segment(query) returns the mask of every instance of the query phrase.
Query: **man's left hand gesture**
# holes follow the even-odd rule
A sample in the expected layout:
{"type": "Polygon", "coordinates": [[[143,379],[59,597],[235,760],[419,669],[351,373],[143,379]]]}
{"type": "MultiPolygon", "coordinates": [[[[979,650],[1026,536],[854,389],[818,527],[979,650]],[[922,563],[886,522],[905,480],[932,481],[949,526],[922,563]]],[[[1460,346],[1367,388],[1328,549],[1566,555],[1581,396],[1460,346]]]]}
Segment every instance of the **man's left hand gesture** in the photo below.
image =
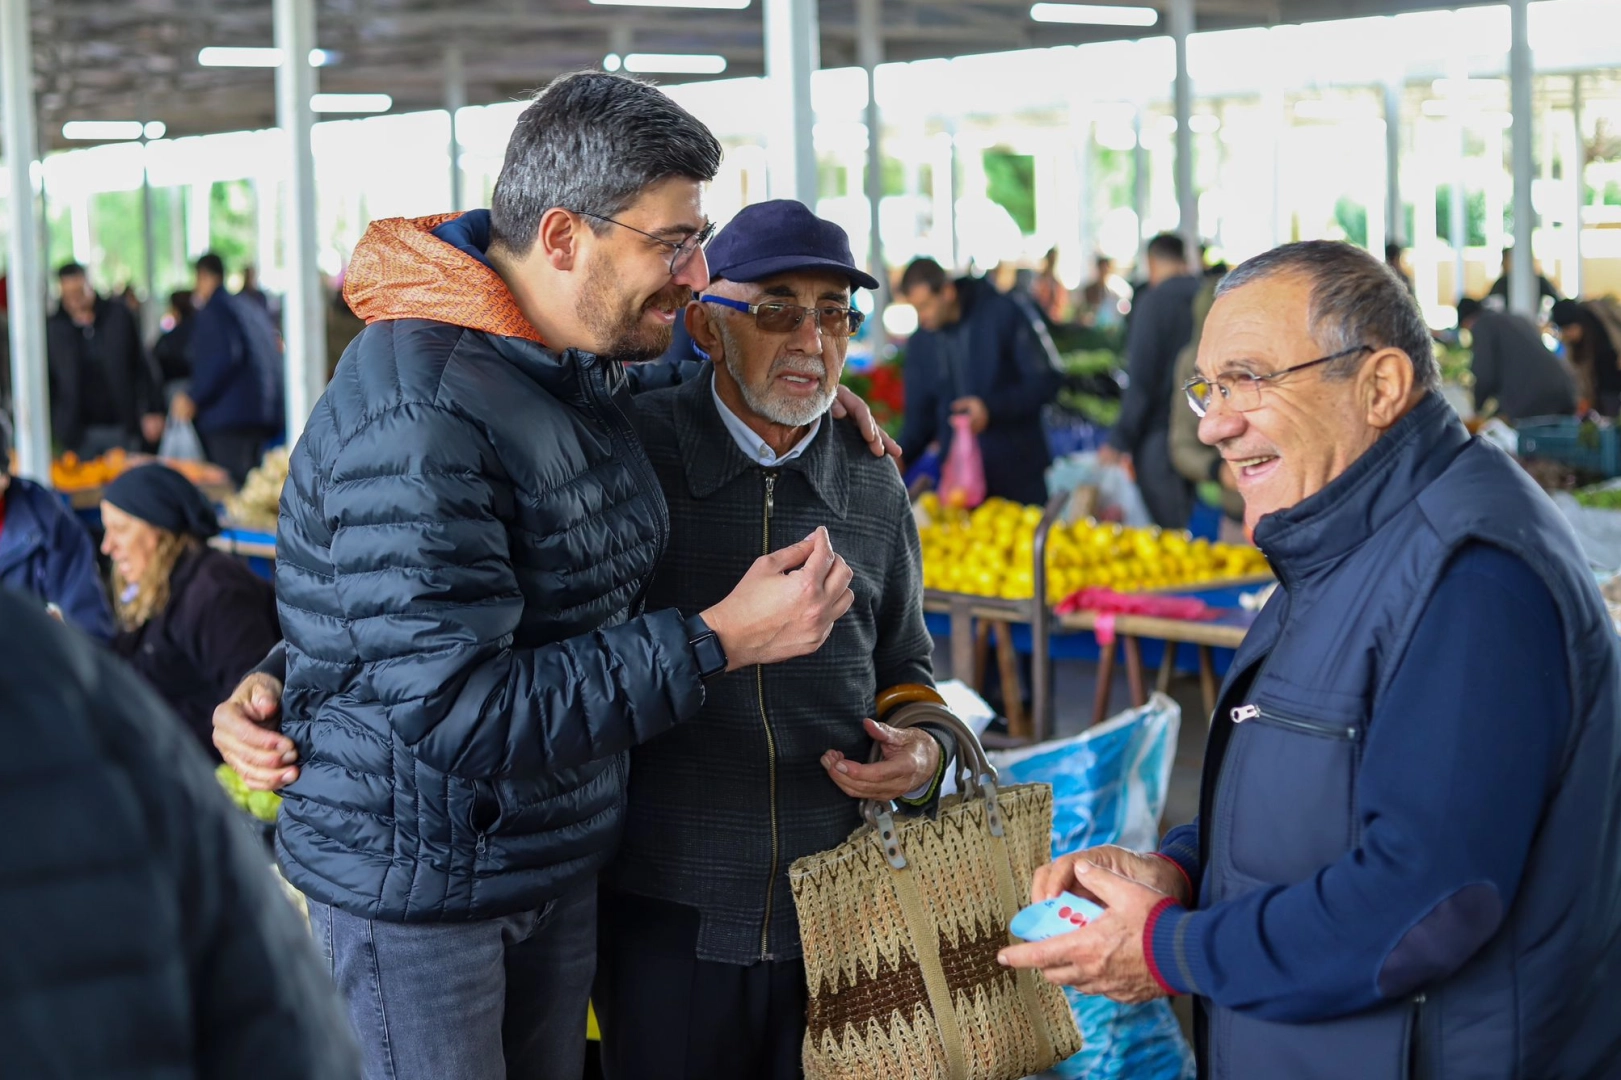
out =
{"type": "Polygon", "coordinates": [[[1140,1004],[1168,994],[1149,971],[1144,952],[1144,930],[1150,912],[1168,896],[1097,865],[1082,861],[1076,863],[1077,880],[1106,906],[1106,914],[1080,929],[1041,941],[1007,947],[998,956],[999,961],[1008,967],[1040,969],[1049,982],[1071,986],[1085,994],[1102,995],[1124,1004],[1140,1004]]]}
{"type": "Polygon", "coordinates": [[[941,748],[939,742],[922,728],[897,729],[867,718],[864,725],[868,734],[881,749],[881,759],[869,765],[850,759],[837,750],[829,750],[821,757],[821,763],[835,784],[844,792],[854,798],[888,801],[897,799],[930,783],[939,769],[941,748]]]}

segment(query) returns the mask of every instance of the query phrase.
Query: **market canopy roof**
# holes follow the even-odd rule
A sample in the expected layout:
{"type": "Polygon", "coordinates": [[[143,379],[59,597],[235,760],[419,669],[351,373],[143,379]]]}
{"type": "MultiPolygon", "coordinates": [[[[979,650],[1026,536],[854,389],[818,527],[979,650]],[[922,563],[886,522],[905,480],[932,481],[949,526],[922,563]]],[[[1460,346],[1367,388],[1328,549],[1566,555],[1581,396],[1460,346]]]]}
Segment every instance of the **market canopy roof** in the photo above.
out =
{"type": "MultiPolygon", "coordinates": [[[[523,97],[562,72],[599,67],[608,52],[698,53],[725,56],[727,78],[763,73],[762,0],[752,0],[744,10],[703,10],[599,5],[577,0],[316,0],[318,45],[340,57],[318,73],[321,92],[382,92],[392,96],[394,112],[444,108],[446,47],[462,51],[469,104],[523,97]]],[[[197,52],[207,46],[272,46],[270,0],[32,0],[36,87],[42,150],[62,146],[62,124],[74,120],[161,120],[170,137],[274,126],[273,74],[270,70],[202,67],[197,52]]],[[[882,0],[885,60],[908,61],[1130,38],[1166,32],[1164,18],[1151,28],[1037,23],[1030,16],[1030,0],[882,0]]],[[[1203,31],[1383,15],[1467,5],[1471,0],[1196,0],[1196,29],[1203,31]]],[[[856,0],[820,0],[821,62],[827,68],[856,65],[856,0]]],[[[658,75],[660,82],[684,81],[681,75],[658,75]]]]}

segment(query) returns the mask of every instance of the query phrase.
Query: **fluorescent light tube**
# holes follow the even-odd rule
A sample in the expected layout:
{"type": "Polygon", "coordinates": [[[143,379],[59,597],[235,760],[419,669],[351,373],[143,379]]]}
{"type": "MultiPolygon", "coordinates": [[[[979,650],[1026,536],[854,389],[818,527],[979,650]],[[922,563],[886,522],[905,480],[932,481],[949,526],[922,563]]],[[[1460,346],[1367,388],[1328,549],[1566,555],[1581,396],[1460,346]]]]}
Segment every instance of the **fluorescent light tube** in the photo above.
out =
{"type": "Polygon", "coordinates": [[[723,56],[714,54],[677,54],[631,53],[624,57],[624,70],[634,73],[697,74],[720,74],[726,70],[727,62],[723,56]]]}
{"type": "Polygon", "coordinates": [[[143,124],[138,121],[69,121],[62,126],[62,137],[71,140],[102,141],[124,141],[140,139],[143,133],[143,124]]]}
{"type": "Polygon", "coordinates": [[[748,8],[752,0],[591,0],[592,5],[605,6],[622,6],[701,9],[740,10],[748,8]]]}
{"type": "Polygon", "coordinates": [[[379,93],[318,93],[311,96],[310,102],[312,111],[319,113],[381,113],[389,110],[393,103],[390,95],[379,93]]]}
{"type": "Polygon", "coordinates": [[[1143,27],[1154,26],[1158,21],[1158,13],[1154,8],[1146,7],[1092,4],[1057,3],[1034,3],[1029,11],[1031,19],[1038,22],[1092,25],[1143,27]]]}
{"type": "Polygon", "coordinates": [[[200,66],[217,67],[245,67],[274,68],[281,64],[282,50],[272,47],[205,47],[199,51],[197,59],[200,66]]]}

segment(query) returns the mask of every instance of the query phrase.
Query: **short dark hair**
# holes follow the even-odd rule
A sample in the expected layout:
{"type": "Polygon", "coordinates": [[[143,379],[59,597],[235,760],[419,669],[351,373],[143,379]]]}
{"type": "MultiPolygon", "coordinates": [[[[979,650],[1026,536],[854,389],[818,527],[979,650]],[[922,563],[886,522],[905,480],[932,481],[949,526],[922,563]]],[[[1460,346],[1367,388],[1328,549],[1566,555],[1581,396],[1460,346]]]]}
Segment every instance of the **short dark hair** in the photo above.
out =
{"type": "MultiPolygon", "coordinates": [[[[633,78],[598,72],[582,72],[558,77],[518,117],[491,200],[491,242],[520,257],[531,250],[542,218],[553,207],[606,217],[617,216],[649,185],[677,176],[707,183],[717,175],[723,150],[707,127],[656,87],[633,78]]],[[[591,227],[600,231],[611,226],[592,219],[591,227]]]]}
{"type": "Polygon", "coordinates": [[[905,296],[920,286],[926,287],[932,293],[939,294],[950,279],[943,267],[932,258],[922,257],[913,260],[904,270],[900,284],[900,295],[905,296]]]}
{"type": "Polygon", "coordinates": [[[1148,257],[1186,263],[1186,245],[1181,237],[1173,233],[1160,233],[1150,240],[1146,249],[1148,257]]]}
{"type": "Polygon", "coordinates": [[[1584,325],[1587,321],[1587,314],[1582,304],[1577,300],[1567,298],[1558,300],[1554,303],[1550,312],[1550,320],[1557,326],[1562,328],[1574,325],[1584,325]]]}
{"type": "Polygon", "coordinates": [[[1459,300],[1456,307],[1457,321],[1459,325],[1478,314],[1483,308],[1481,301],[1467,296],[1459,300]]]}
{"type": "Polygon", "coordinates": [[[213,252],[208,252],[199,257],[195,263],[194,268],[197,273],[206,273],[224,280],[225,270],[223,261],[219,255],[213,252]]]}
{"type": "Polygon", "coordinates": [[[61,265],[56,271],[56,275],[59,282],[70,277],[81,277],[86,276],[87,272],[84,266],[74,261],[70,261],[61,265]]]}
{"type": "MultiPolygon", "coordinates": [[[[1325,353],[1336,353],[1365,345],[1375,348],[1397,348],[1406,353],[1413,366],[1416,384],[1432,392],[1440,388],[1440,374],[1434,355],[1429,329],[1412,294],[1389,266],[1366,251],[1343,241],[1310,240],[1284,245],[1247,260],[1227,275],[1216,288],[1217,298],[1258,281],[1285,274],[1303,274],[1311,283],[1309,322],[1312,336],[1325,353]]],[[[1350,378],[1367,354],[1356,354],[1326,366],[1328,378],[1350,378]]]]}
{"type": "Polygon", "coordinates": [[[1384,250],[1386,261],[1394,261],[1399,259],[1405,250],[1402,244],[1395,242],[1386,242],[1384,250]]]}

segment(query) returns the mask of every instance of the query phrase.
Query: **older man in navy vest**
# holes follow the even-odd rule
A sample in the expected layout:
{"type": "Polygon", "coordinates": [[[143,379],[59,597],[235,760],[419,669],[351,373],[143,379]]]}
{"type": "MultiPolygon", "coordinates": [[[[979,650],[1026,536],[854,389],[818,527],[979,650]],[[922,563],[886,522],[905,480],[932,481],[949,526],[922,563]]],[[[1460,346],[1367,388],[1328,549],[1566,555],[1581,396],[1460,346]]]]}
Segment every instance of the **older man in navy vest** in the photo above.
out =
{"type": "Polygon", "coordinates": [[[1186,391],[1205,442],[1219,448],[1237,474],[1250,526],[1281,582],[1235,660],[1213,718],[1198,820],[1171,831],[1155,854],[1096,848],[1045,867],[1033,885],[1038,900],[1072,889],[1103,901],[1109,914],[1076,933],[1004,950],[1005,964],[1042,968],[1051,980],[1125,1001],[1194,994],[1201,1076],[1234,1078],[1611,1077],[1621,1073],[1621,675],[1615,634],[1574,537],[1550,502],[1504,453],[1469,436],[1442,398],[1427,330],[1406,288],[1373,257],[1348,245],[1313,241],[1282,247],[1244,263],[1221,284],[1186,391]]]}

